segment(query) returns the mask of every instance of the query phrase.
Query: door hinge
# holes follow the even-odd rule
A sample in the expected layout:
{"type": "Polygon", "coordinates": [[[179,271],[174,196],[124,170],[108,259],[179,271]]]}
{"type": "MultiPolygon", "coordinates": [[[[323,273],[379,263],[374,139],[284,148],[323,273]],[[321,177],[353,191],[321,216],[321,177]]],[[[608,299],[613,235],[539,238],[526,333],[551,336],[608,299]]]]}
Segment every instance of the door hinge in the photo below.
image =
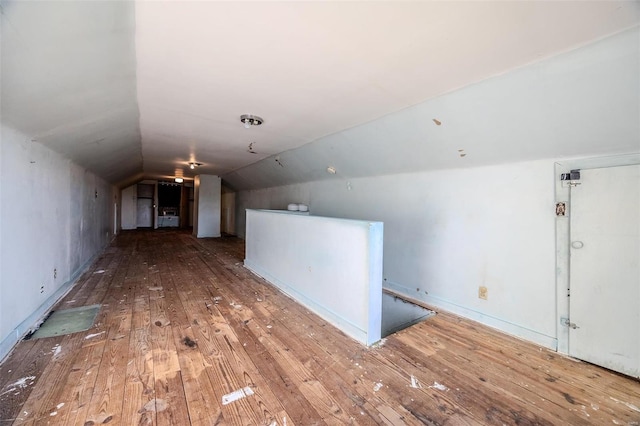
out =
{"type": "Polygon", "coordinates": [[[573,187],[575,187],[581,184],[579,181],[581,176],[580,173],[580,169],[575,169],[573,170],[572,170],[568,173],[562,173],[560,176],[560,180],[566,183],[566,186],[573,187]]]}
{"type": "Polygon", "coordinates": [[[570,171],[570,173],[562,173],[560,177],[562,181],[575,181],[580,180],[581,176],[580,171],[580,169],[575,169],[570,171]]]}
{"type": "Polygon", "coordinates": [[[562,317],[560,320],[561,325],[569,327],[573,329],[576,329],[580,327],[574,323],[570,322],[570,320],[571,319],[562,317]]]}

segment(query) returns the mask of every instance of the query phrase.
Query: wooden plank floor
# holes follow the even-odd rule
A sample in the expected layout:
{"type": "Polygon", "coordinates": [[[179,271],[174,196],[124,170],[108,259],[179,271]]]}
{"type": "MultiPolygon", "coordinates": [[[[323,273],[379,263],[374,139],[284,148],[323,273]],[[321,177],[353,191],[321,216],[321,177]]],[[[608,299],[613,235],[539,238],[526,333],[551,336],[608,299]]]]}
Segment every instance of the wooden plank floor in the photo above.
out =
{"type": "Polygon", "coordinates": [[[232,237],[198,240],[181,231],[123,232],[77,283],[56,309],[99,303],[103,305],[93,329],[65,336],[20,342],[0,367],[0,424],[139,425],[338,425],[345,424],[428,425],[527,424],[546,425],[638,425],[640,421],[640,382],[589,364],[577,361],[444,312],[387,338],[375,348],[363,347],[243,268],[244,242],[232,237]]]}

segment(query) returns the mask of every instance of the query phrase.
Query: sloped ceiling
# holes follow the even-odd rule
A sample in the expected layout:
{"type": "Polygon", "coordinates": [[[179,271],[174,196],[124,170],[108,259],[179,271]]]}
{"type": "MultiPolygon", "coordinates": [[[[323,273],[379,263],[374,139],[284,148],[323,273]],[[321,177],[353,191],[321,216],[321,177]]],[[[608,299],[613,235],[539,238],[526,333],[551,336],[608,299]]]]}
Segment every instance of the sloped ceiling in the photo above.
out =
{"type": "Polygon", "coordinates": [[[570,2],[216,2],[198,1],[20,2],[2,1],[2,123],[13,127],[115,183],[124,184],[138,178],[192,177],[197,172],[224,176],[274,154],[287,151],[507,71],[564,52],[638,24],[640,6],[637,1],[570,2]],[[266,122],[258,128],[244,129],[238,117],[246,113],[262,116],[266,122]],[[204,164],[194,172],[187,168],[190,160],[204,164]]]}
{"type": "Polygon", "coordinates": [[[52,1],[48,2],[2,1],[2,73],[1,98],[3,123],[16,129],[87,168],[111,182],[119,182],[142,172],[142,157],[139,126],[139,112],[136,98],[135,25],[135,10],[133,2],[74,2],[52,1]]]}

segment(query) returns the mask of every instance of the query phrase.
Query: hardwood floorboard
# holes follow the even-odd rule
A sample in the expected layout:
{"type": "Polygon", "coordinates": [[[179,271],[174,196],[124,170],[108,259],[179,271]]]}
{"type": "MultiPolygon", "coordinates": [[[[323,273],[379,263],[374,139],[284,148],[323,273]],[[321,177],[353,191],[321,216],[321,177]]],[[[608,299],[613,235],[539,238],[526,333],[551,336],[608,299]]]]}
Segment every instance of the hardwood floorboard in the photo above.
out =
{"type": "MultiPolygon", "coordinates": [[[[294,304],[285,296],[271,288],[271,292],[268,297],[252,288],[244,295],[243,300],[252,300],[252,295],[262,295],[267,306],[275,306],[274,313],[283,310],[277,306],[287,306],[286,313],[278,327],[275,326],[263,335],[275,333],[279,330],[285,330],[284,336],[308,336],[312,339],[287,339],[288,346],[292,348],[291,352],[304,359],[310,348],[301,346],[297,342],[316,343],[322,352],[322,356],[326,358],[328,347],[332,347],[334,339],[330,338],[320,339],[325,334],[331,332],[336,333],[336,339],[346,339],[344,335],[333,327],[325,328],[328,324],[316,316],[309,313],[304,307],[294,304]],[[313,332],[315,326],[324,331],[317,335],[313,332]],[[269,303],[274,297],[282,299],[273,303],[269,303]]],[[[353,371],[350,378],[351,382],[343,381],[339,387],[349,399],[349,403],[355,408],[360,407],[355,413],[353,419],[360,423],[368,423],[368,419],[376,423],[384,423],[384,418],[377,412],[364,409],[362,402],[367,400],[353,392],[354,384],[362,383],[369,388],[364,394],[371,393],[371,389],[379,388],[375,395],[393,394],[387,400],[398,400],[404,396],[400,393],[395,393],[396,387],[387,385],[385,390],[379,391],[385,387],[381,381],[377,382],[366,376],[368,370],[363,370],[361,363],[355,362],[355,371],[353,358],[359,354],[348,353],[332,359],[332,364],[338,363],[342,368],[337,370],[353,371]],[[351,365],[341,361],[351,360],[351,365]],[[349,389],[348,393],[343,391],[349,389]]],[[[414,420],[421,424],[425,421],[433,421],[434,414],[421,414],[422,407],[409,408],[401,406],[402,415],[394,411],[392,416],[400,418],[407,424],[414,420]]],[[[244,274],[251,276],[246,270],[236,270],[227,264],[227,279],[244,274]]],[[[321,367],[317,374],[327,376],[326,369],[321,367]]],[[[390,382],[396,378],[391,374],[387,377],[386,382],[390,382]]],[[[238,291],[248,286],[234,286],[233,288],[238,291]]],[[[383,371],[378,370],[379,376],[384,377],[383,371]]],[[[406,382],[402,380],[400,387],[404,388],[406,382]]],[[[458,424],[465,424],[464,420],[458,419],[458,424]]],[[[253,312],[259,312],[259,308],[253,307],[253,312]]],[[[447,419],[451,420],[452,414],[448,414],[447,419]]],[[[341,352],[333,346],[335,353],[341,352]]],[[[386,366],[377,366],[383,370],[386,366]]],[[[307,365],[308,361],[302,361],[307,365]]],[[[258,306],[264,305],[260,302],[258,306]]],[[[264,284],[260,284],[264,289],[264,284]]],[[[388,409],[384,411],[390,413],[388,409]]]]}
{"type": "Polygon", "coordinates": [[[185,419],[189,419],[189,414],[181,370],[172,326],[179,326],[186,323],[185,315],[181,305],[173,295],[177,294],[173,282],[169,262],[170,256],[166,259],[163,248],[166,244],[155,238],[150,248],[150,256],[148,264],[149,272],[151,278],[148,293],[150,307],[149,318],[151,328],[150,335],[152,350],[150,362],[153,362],[154,378],[154,389],[157,425],[180,425],[185,423],[185,419]]]}
{"type": "Polygon", "coordinates": [[[217,400],[221,400],[224,395],[249,387],[255,396],[238,400],[237,404],[222,405],[225,418],[233,421],[249,414],[249,424],[271,424],[277,422],[276,415],[284,409],[266,385],[255,366],[246,355],[232,329],[218,309],[219,300],[209,292],[205,291],[207,282],[202,282],[201,276],[197,274],[198,269],[193,265],[199,259],[190,259],[182,264],[188,266],[187,270],[181,271],[180,276],[197,285],[192,292],[182,301],[187,305],[193,328],[196,332],[195,342],[202,347],[202,352],[209,355],[209,362],[212,367],[212,380],[217,384],[216,388],[221,390],[217,400]],[[254,418],[252,413],[256,413],[262,417],[254,418]]]}
{"type": "Polygon", "coordinates": [[[102,304],[95,325],[87,331],[59,337],[20,342],[0,367],[0,424],[23,425],[255,425],[284,426],[301,425],[541,425],[640,424],[640,381],[576,360],[445,312],[388,337],[372,348],[362,346],[243,267],[244,242],[232,237],[199,240],[179,230],[123,232],[80,278],[72,290],[57,304],[56,309],[102,304]]]}
{"type": "MultiPolygon", "coordinates": [[[[635,393],[629,385],[634,386],[636,394],[638,382],[634,380],[619,382],[620,375],[598,367],[561,356],[546,349],[537,348],[529,343],[507,338],[491,329],[492,334],[485,333],[492,338],[483,340],[477,331],[473,351],[484,357],[478,362],[486,370],[502,364],[495,372],[497,376],[504,375],[504,370],[509,371],[513,381],[518,381],[527,391],[546,396],[543,401],[551,401],[562,407],[568,402],[576,406],[571,408],[571,411],[578,410],[585,421],[589,422],[593,420],[586,407],[597,406],[599,411],[612,407],[615,403],[611,398],[623,398],[630,393],[635,393]],[[597,394],[609,396],[608,400],[602,398],[594,399],[597,394]],[[529,380],[522,381],[523,376],[529,380]],[[610,385],[617,382],[617,386],[610,385]]],[[[444,329],[441,324],[436,323],[432,329],[438,331],[441,339],[447,336],[460,340],[467,334],[466,327],[460,328],[461,323],[450,322],[451,326],[444,329]]]]}
{"type": "MultiPolygon", "coordinates": [[[[304,362],[291,356],[287,346],[272,335],[268,329],[262,327],[254,318],[253,310],[239,305],[235,300],[240,300],[240,296],[236,294],[232,297],[228,297],[229,293],[221,292],[222,295],[228,295],[222,300],[232,300],[229,304],[230,308],[223,303],[217,307],[224,313],[224,317],[234,319],[230,323],[231,329],[239,336],[244,336],[251,341],[255,342],[261,350],[272,354],[272,362],[278,366],[278,370],[289,372],[285,378],[289,388],[298,393],[306,400],[310,402],[316,413],[328,411],[333,413],[332,418],[348,423],[348,419],[342,417],[341,411],[328,391],[319,384],[307,370],[304,362]]],[[[230,345],[232,339],[227,338],[230,345]]],[[[235,355],[241,352],[235,350],[235,355]]],[[[304,417],[309,421],[310,417],[304,417]]],[[[314,421],[319,422],[319,418],[314,421]]],[[[234,335],[230,333],[229,337],[234,335]]]]}
{"type": "MultiPolygon", "coordinates": [[[[318,317],[305,315],[307,309],[297,306],[292,309],[288,309],[285,317],[280,320],[277,316],[282,309],[278,308],[278,304],[287,303],[285,296],[273,294],[267,296],[263,291],[258,299],[262,300],[251,307],[257,324],[264,324],[254,327],[261,330],[260,334],[254,333],[256,337],[264,337],[269,340],[270,335],[287,343],[284,346],[285,350],[296,355],[300,360],[313,375],[324,382],[328,380],[335,393],[334,398],[342,397],[342,406],[347,408],[351,416],[361,424],[376,424],[382,421],[372,404],[382,402],[377,395],[367,400],[362,396],[368,393],[362,387],[366,386],[358,368],[355,368],[352,360],[355,354],[336,346],[333,338],[324,336],[325,333],[318,333],[318,338],[300,339],[299,336],[315,335],[313,322],[318,317]],[[276,296],[280,297],[284,300],[273,302],[276,296]],[[343,367],[341,368],[326,368],[327,365],[343,367]],[[264,329],[265,325],[270,328],[264,329]]],[[[322,321],[314,326],[324,329],[328,324],[322,321]]],[[[343,339],[345,337],[337,330],[329,328],[343,339]]],[[[375,387],[377,383],[369,383],[371,390],[375,387]]],[[[250,294],[245,300],[252,299],[250,294]]]]}
{"type": "Polygon", "coordinates": [[[36,340],[20,341],[20,350],[13,350],[0,366],[0,419],[6,422],[24,418],[24,414],[20,409],[28,398],[35,384],[51,359],[56,347],[51,342],[45,347],[36,340]]]}

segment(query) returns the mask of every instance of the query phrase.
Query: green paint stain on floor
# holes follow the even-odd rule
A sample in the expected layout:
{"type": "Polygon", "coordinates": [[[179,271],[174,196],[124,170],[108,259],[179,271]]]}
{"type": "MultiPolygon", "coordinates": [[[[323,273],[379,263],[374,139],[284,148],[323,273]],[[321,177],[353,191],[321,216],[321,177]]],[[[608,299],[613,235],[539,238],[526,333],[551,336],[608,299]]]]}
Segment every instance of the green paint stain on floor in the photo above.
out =
{"type": "Polygon", "coordinates": [[[30,339],[34,339],[58,336],[84,331],[90,328],[93,324],[101,306],[99,304],[63,310],[55,311],[45,320],[35,333],[30,336],[30,339]]]}

